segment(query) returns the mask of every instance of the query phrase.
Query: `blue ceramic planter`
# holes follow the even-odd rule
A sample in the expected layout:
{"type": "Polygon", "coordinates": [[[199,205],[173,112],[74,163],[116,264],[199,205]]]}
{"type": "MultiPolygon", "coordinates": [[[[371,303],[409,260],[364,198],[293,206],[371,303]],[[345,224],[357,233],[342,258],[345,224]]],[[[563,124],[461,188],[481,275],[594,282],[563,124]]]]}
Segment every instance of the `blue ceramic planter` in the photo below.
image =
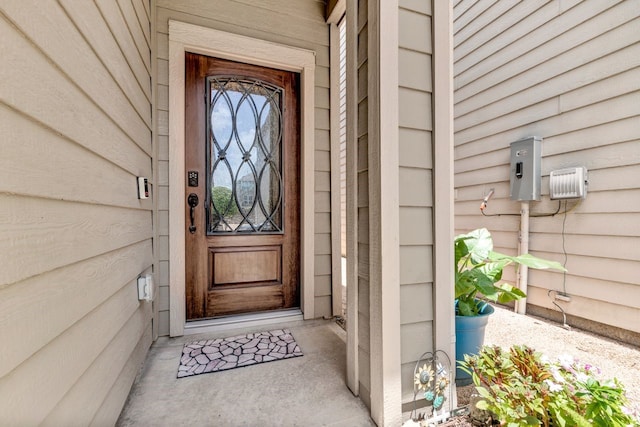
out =
{"type": "MultiPolygon", "coordinates": [[[[485,329],[490,315],[494,312],[494,308],[487,303],[481,302],[483,306],[478,316],[460,316],[456,315],[455,319],[456,335],[456,365],[458,361],[464,361],[464,354],[476,355],[484,343],[485,329]]],[[[472,384],[472,379],[470,375],[456,367],[456,381],[456,385],[461,386],[472,384]]]]}

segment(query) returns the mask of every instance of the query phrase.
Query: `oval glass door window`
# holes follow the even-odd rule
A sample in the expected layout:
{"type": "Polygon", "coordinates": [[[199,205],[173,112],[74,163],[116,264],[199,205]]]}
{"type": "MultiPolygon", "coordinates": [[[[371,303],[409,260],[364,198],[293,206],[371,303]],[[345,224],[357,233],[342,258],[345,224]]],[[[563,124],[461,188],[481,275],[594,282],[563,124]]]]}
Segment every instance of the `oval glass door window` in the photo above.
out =
{"type": "Polygon", "coordinates": [[[209,171],[207,183],[210,199],[208,205],[207,234],[230,233],[283,233],[282,213],[283,207],[282,146],[282,120],[283,90],[264,81],[230,76],[210,76],[207,80],[207,93],[208,141],[207,156],[209,171]]]}

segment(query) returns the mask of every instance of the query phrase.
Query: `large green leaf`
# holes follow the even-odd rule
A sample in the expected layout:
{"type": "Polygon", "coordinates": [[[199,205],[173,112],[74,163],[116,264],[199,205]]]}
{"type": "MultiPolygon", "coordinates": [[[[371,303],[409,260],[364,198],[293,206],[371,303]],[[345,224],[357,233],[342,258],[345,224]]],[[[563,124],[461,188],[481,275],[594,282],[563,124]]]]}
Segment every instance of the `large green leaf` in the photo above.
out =
{"type": "Polygon", "coordinates": [[[455,283],[455,298],[459,298],[464,295],[471,293],[476,287],[475,286],[476,279],[474,277],[474,270],[467,270],[460,273],[455,283]]]}
{"type": "Polygon", "coordinates": [[[555,261],[545,260],[534,256],[530,254],[525,254],[518,256],[510,256],[493,251],[488,255],[489,260],[509,260],[515,263],[524,265],[531,268],[540,269],[555,269],[561,271],[566,271],[566,269],[559,263],[555,261]]]}
{"type": "Polygon", "coordinates": [[[505,303],[525,297],[525,293],[509,284],[505,283],[495,285],[501,280],[504,268],[510,264],[514,263],[538,269],[555,269],[561,271],[566,271],[560,263],[539,258],[529,254],[517,256],[511,256],[493,251],[493,242],[489,232],[486,227],[456,236],[454,243],[455,255],[455,296],[458,301],[458,314],[465,315],[475,315],[479,312],[474,299],[481,296],[488,300],[505,303]]]}
{"type": "Polygon", "coordinates": [[[478,314],[478,312],[477,308],[475,304],[471,304],[467,301],[463,300],[459,300],[457,306],[457,314],[461,316],[474,316],[478,314]]]}
{"type": "Polygon", "coordinates": [[[526,294],[521,290],[507,283],[503,283],[495,286],[500,289],[500,293],[497,301],[502,304],[517,300],[526,297],[526,294]]]}
{"type": "Polygon", "coordinates": [[[492,262],[488,262],[485,264],[480,266],[478,269],[480,272],[495,282],[499,281],[501,279],[503,270],[505,266],[511,263],[511,261],[507,259],[502,259],[504,260],[500,260],[492,262]]]}
{"type": "Polygon", "coordinates": [[[454,244],[455,256],[455,263],[456,267],[462,258],[469,254],[468,249],[464,240],[465,239],[461,239],[459,240],[455,240],[454,244]]]}
{"type": "Polygon", "coordinates": [[[484,262],[487,258],[489,254],[493,249],[493,242],[489,231],[485,228],[484,228],[474,230],[469,233],[460,235],[455,238],[456,241],[462,240],[465,244],[471,257],[473,263],[475,264],[484,262]]]}
{"type": "Polygon", "coordinates": [[[535,417],[531,416],[526,416],[523,420],[526,424],[527,425],[531,425],[538,426],[540,425],[540,421],[535,417]]]}
{"type": "Polygon", "coordinates": [[[478,270],[473,270],[478,273],[476,279],[476,286],[477,290],[487,298],[495,302],[497,298],[500,291],[500,289],[494,286],[495,281],[489,277],[483,274],[478,270]]]}

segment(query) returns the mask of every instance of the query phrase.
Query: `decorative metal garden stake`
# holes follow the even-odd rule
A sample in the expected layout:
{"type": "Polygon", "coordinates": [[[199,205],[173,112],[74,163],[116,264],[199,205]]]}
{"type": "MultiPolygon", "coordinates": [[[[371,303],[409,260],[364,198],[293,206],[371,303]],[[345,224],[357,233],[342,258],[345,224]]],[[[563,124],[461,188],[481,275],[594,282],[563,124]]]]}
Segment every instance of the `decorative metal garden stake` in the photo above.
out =
{"type": "Polygon", "coordinates": [[[425,421],[427,425],[434,425],[447,420],[450,416],[450,411],[446,410],[445,401],[453,402],[452,395],[453,391],[451,386],[452,376],[451,360],[447,353],[440,350],[433,352],[426,352],[422,354],[416,363],[414,371],[414,399],[413,397],[414,408],[411,414],[411,418],[416,421],[425,421]],[[425,399],[431,410],[428,416],[424,413],[418,414],[417,409],[417,400],[422,398],[425,399]]]}

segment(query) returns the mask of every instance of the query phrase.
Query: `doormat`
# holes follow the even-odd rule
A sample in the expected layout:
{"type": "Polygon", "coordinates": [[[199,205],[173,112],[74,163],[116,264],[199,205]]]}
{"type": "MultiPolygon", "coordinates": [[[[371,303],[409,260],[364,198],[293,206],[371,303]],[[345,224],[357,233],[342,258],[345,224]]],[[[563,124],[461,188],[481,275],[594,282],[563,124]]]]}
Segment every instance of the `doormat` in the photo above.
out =
{"type": "Polygon", "coordinates": [[[177,377],[181,378],[206,373],[227,370],[267,362],[302,356],[303,353],[288,329],[278,329],[269,331],[217,339],[192,342],[184,345],[177,377]]]}

